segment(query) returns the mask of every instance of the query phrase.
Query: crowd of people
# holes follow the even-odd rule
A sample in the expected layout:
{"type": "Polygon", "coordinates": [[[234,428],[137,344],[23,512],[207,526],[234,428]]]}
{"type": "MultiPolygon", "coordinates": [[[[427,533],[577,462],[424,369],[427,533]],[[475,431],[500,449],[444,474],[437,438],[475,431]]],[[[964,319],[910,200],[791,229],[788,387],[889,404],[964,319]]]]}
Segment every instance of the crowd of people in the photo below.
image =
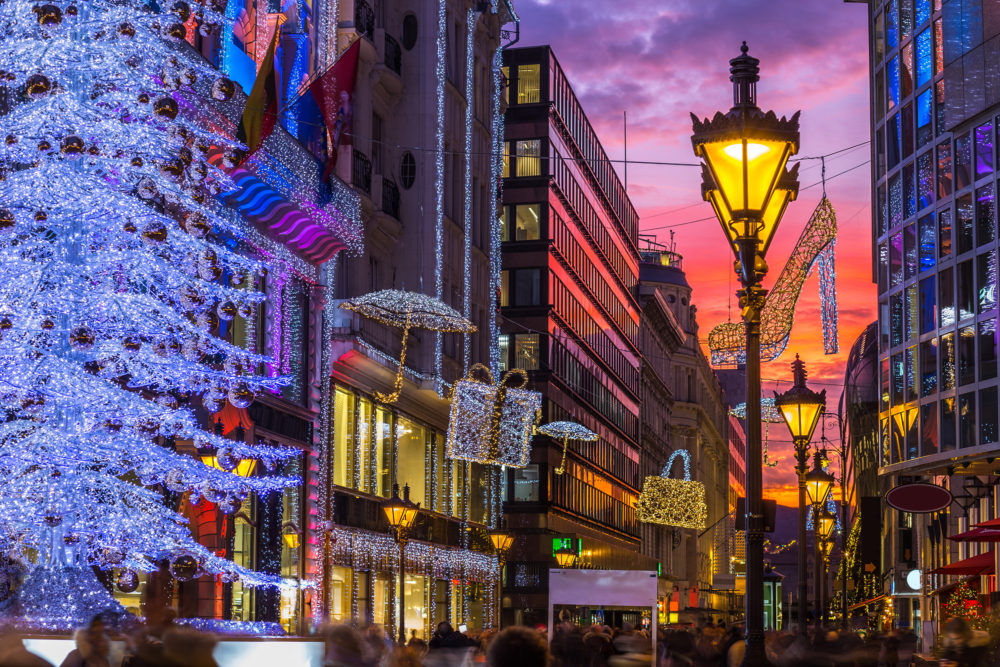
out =
{"type": "MultiPolygon", "coordinates": [[[[362,627],[344,624],[324,628],[323,667],[462,667],[483,664],[494,667],[738,667],[743,662],[745,646],[741,625],[698,624],[691,628],[658,630],[655,654],[649,631],[626,625],[614,629],[602,624],[584,627],[564,622],[555,627],[551,643],[545,628],[510,627],[498,633],[489,631],[471,636],[442,621],[427,642],[413,633],[405,645],[398,645],[377,625],[362,627]]],[[[58,667],[216,667],[213,653],[218,639],[213,635],[167,623],[134,629],[112,645],[102,619],[98,618],[75,633],[75,646],[58,667]]],[[[916,651],[917,639],[911,631],[841,633],[833,630],[805,635],[789,632],[767,634],[766,649],[768,663],[777,667],[919,667],[930,660],[916,651]]],[[[933,659],[939,667],[993,667],[1000,664],[1000,656],[988,632],[973,630],[965,620],[956,618],[945,622],[933,659]]],[[[9,629],[0,632],[0,667],[51,667],[50,663],[26,649],[17,633],[9,629]]]]}

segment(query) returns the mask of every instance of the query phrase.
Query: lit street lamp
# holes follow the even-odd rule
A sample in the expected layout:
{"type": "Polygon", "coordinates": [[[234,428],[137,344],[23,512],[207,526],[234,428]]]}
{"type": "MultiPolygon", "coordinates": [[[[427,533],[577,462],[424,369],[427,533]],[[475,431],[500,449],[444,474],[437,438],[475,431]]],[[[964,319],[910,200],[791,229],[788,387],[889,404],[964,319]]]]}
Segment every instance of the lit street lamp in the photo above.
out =
{"type": "Polygon", "coordinates": [[[814,454],[814,466],[805,477],[806,491],[813,508],[815,540],[814,548],[815,568],[815,590],[816,615],[814,620],[817,636],[822,626],[823,600],[823,551],[821,543],[825,538],[823,534],[822,515],[828,513],[824,508],[835,481],[834,476],[823,469],[824,454],[817,450],[814,454]]]}
{"type": "Polygon", "coordinates": [[[571,569],[576,562],[578,555],[575,551],[567,549],[562,549],[555,552],[554,556],[560,568],[565,569],[571,569]]]}
{"type": "Polygon", "coordinates": [[[498,560],[497,602],[496,611],[496,626],[499,630],[501,624],[502,598],[502,592],[503,576],[506,557],[513,543],[514,536],[500,528],[489,533],[489,537],[498,560]]]}
{"type": "Polygon", "coordinates": [[[806,373],[804,364],[796,354],[796,358],[791,364],[793,372],[793,387],[781,394],[775,393],[775,406],[781,413],[792,437],[797,464],[799,512],[798,521],[798,550],[797,554],[798,596],[798,630],[800,634],[806,634],[805,613],[807,597],[807,581],[806,542],[808,454],[810,441],[825,407],[825,390],[817,393],[806,387],[806,373]]]}
{"type": "Polygon", "coordinates": [[[756,104],[756,84],[759,80],[759,60],[748,55],[748,47],[744,41],[739,56],[729,61],[735,103],[728,113],[717,112],[712,119],[699,120],[694,114],[692,143],[695,155],[703,159],[702,197],[711,203],[736,257],[735,269],[742,286],[738,293],[746,334],[746,450],[747,454],[746,581],[746,664],[761,665],[765,663],[764,639],[762,457],[760,399],[760,312],[767,294],[760,284],[767,270],[764,257],[787,203],[797,195],[796,171],[786,172],[787,159],[799,150],[798,113],[789,120],[762,111],[756,104]]]}
{"type": "Polygon", "coordinates": [[[399,607],[398,640],[401,645],[405,643],[404,572],[405,568],[405,546],[408,540],[408,532],[416,520],[419,510],[419,503],[413,503],[409,498],[409,487],[405,484],[403,499],[399,497],[399,483],[393,483],[393,496],[383,503],[383,510],[392,529],[394,538],[399,546],[399,578],[398,591],[399,607]]]}

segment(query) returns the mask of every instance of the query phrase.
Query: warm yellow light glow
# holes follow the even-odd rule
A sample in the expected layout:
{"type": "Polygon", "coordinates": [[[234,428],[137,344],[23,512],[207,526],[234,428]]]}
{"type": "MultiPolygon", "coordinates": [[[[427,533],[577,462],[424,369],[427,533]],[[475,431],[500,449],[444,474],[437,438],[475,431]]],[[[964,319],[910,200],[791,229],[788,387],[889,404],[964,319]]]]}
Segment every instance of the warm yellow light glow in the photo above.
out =
{"type": "Polygon", "coordinates": [[[577,554],[569,551],[563,551],[555,553],[555,558],[560,568],[567,569],[573,567],[577,559],[577,554]]]}
{"type": "Polygon", "coordinates": [[[283,538],[285,543],[289,549],[297,549],[300,544],[300,535],[296,532],[287,532],[283,534],[283,538]]]}
{"type": "Polygon", "coordinates": [[[200,456],[202,463],[208,466],[224,472],[229,472],[243,478],[249,477],[255,469],[256,463],[256,459],[241,459],[233,470],[228,471],[221,467],[215,454],[204,454],[200,456]]]}
{"type": "Polygon", "coordinates": [[[823,403],[815,402],[802,397],[795,396],[789,403],[781,396],[776,402],[794,440],[803,440],[807,443],[811,438],[824,407],[823,403]]]}
{"type": "Polygon", "coordinates": [[[489,535],[492,545],[497,553],[505,553],[511,546],[514,538],[510,534],[502,532],[494,532],[489,535]]]}
{"type": "MultiPolygon", "coordinates": [[[[758,143],[748,143],[746,144],[747,162],[752,161],[771,150],[768,146],[758,143]]],[[[743,147],[742,143],[736,143],[725,147],[723,151],[733,159],[742,161],[743,157],[743,147]]]]}
{"type": "Polygon", "coordinates": [[[753,142],[747,142],[748,161],[742,160],[742,143],[709,142],[701,145],[701,152],[725,203],[725,207],[738,220],[750,218],[759,221],[783,171],[790,151],[790,145],[785,142],[759,139],[753,142]]]}
{"type": "Polygon", "coordinates": [[[805,475],[805,482],[806,490],[809,502],[816,506],[821,506],[825,504],[834,483],[835,479],[831,474],[827,473],[820,468],[814,467],[815,468],[805,475]]]}
{"type": "Polygon", "coordinates": [[[828,539],[832,534],[834,530],[836,522],[836,518],[832,513],[827,510],[823,510],[819,515],[819,519],[815,524],[818,528],[818,533],[822,540],[828,539]]]}

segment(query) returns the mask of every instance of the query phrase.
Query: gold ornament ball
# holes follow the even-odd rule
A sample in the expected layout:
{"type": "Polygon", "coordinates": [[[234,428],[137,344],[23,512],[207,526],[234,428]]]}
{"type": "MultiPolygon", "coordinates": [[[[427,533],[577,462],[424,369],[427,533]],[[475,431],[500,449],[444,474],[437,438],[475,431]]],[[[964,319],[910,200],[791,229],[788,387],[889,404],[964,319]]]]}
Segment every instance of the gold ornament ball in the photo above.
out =
{"type": "Polygon", "coordinates": [[[204,238],[211,230],[211,225],[206,214],[200,211],[195,211],[186,219],[186,231],[196,238],[204,238]]]}
{"type": "Polygon", "coordinates": [[[92,349],[96,341],[96,336],[94,332],[90,327],[84,326],[78,326],[70,331],[69,337],[69,341],[72,347],[78,350],[87,350],[92,349]]]}
{"type": "Polygon", "coordinates": [[[171,8],[171,12],[177,15],[182,22],[186,22],[191,14],[191,9],[189,4],[182,0],[174,3],[171,8]]]}
{"type": "Polygon", "coordinates": [[[45,152],[51,149],[51,143],[46,140],[42,140],[38,142],[37,147],[38,151],[45,152]]]}
{"type": "Polygon", "coordinates": [[[133,352],[138,351],[141,347],[141,341],[138,337],[134,336],[126,336],[123,340],[122,344],[124,349],[128,351],[133,352]]]}
{"type": "Polygon", "coordinates": [[[31,76],[27,79],[25,84],[26,92],[32,99],[39,99],[50,93],[52,86],[50,80],[45,76],[41,74],[36,74],[31,76]]]}
{"type": "Polygon", "coordinates": [[[139,578],[137,574],[131,570],[126,569],[120,572],[116,578],[115,583],[117,588],[124,593],[129,593],[133,592],[138,588],[139,582],[139,578]]]}
{"type": "Polygon", "coordinates": [[[137,101],[140,103],[145,104],[149,103],[150,99],[150,96],[146,93],[140,93],[137,97],[137,101]]]}
{"type": "Polygon", "coordinates": [[[47,218],[47,213],[42,210],[38,210],[34,215],[35,221],[40,222],[44,222],[47,218]]]}
{"type": "Polygon", "coordinates": [[[156,100],[153,107],[154,113],[159,116],[172,121],[177,116],[179,109],[177,102],[171,97],[165,96],[156,100]]]}
{"type": "Polygon", "coordinates": [[[46,330],[50,330],[54,329],[55,324],[53,320],[49,317],[45,317],[42,321],[40,325],[41,329],[46,330]]]}
{"type": "Polygon", "coordinates": [[[11,319],[7,316],[3,316],[0,320],[0,330],[6,331],[12,328],[12,323],[11,319]]]}
{"type": "Polygon", "coordinates": [[[122,36],[127,38],[131,38],[135,36],[136,32],[134,27],[131,23],[127,22],[122,22],[118,27],[118,34],[122,36]]]}
{"type": "Polygon", "coordinates": [[[163,243],[167,238],[167,228],[160,220],[154,220],[145,225],[142,232],[142,238],[146,241],[153,243],[163,243]]]}
{"type": "Polygon", "coordinates": [[[74,17],[78,15],[78,9],[76,5],[69,5],[65,12],[66,16],[74,16],[74,17]]]}
{"type": "Polygon", "coordinates": [[[57,5],[51,4],[45,4],[35,8],[37,16],[38,22],[41,26],[49,27],[57,25],[61,23],[63,19],[63,15],[62,11],[57,5]]]}
{"type": "Polygon", "coordinates": [[[134,222],[128,219],[123,225],[123,231],[130,233],[134,233],[138,230],[134,222]]]}
{"type": "Polygon", "coordinates": [[[5,208],[0,208],[0,229],[8,229],[14,227],[16,223],[15,215],[9,210],[5,208]]]}
{"type": "Polygon", "coordinates": [[[166,36],[177,41],[180,41],[185,39],[187,35],[187,30],[184,24],[179,22],[176,22],[169,25],[166,29],[166,36]]]}
{"type": "Polygon", "coordinates": [[[212,84],[211,95],[216,101],[227,101],[231,99],[235,93],[235,83],[231,80],[227,78],[219,78],[212,84]]]}
{"type": "Polygon", "coordinates": [[[178,557],[170,564],[170,571],[173,577],[179,581],[189,581],[195,577],[199,569],[199,565],[196,559],[192,556],[184,554],[178,557]]]}
{"type": "Polygon", "coordinates": [[[229,321],[233,320],[237,313],[237,309],[235,305],[232,301],[224,301],[217,306],[216,311],[220,319],[224,321],[229,321]]]}
{"type": "Polygon", "coordinates": [[[249,407],[254,399],[254,393],[243,383],[238,383],[229,389],[227,396],[230,403],[235,407],[240,409],[249,407]]]}
{"type": "Polygon", "coordinates": [[[60,150],[62,154],[69,156],[77,156],[83,153],[85,147],[83,139],[81,137],[74,135],[70,135],[63,139],[60,144],[60,150]]]}
{"type": "Polygon", "coordinates": [[[163,175],[172,180],[177,180],[183,175],[185,163],[179,158],[167,158],[160,166],[160,171],[163,175]]]}

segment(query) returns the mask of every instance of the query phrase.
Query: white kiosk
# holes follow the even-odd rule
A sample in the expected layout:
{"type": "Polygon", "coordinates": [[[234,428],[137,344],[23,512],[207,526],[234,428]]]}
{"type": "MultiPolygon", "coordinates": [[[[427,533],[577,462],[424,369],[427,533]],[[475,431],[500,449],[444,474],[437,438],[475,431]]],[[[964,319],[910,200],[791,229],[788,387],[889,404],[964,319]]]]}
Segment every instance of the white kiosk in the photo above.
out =
{"type": "Polygon", "coordinates": [[[657,575],[656,571],[631,570],[601,570],[549,569],[548,633],[550,644],[554,633],[554,605],[618,606],[622,607],[647,608],[651,610],[651,629],[652,655],[656,656],[657,628],[657,575]]]}

